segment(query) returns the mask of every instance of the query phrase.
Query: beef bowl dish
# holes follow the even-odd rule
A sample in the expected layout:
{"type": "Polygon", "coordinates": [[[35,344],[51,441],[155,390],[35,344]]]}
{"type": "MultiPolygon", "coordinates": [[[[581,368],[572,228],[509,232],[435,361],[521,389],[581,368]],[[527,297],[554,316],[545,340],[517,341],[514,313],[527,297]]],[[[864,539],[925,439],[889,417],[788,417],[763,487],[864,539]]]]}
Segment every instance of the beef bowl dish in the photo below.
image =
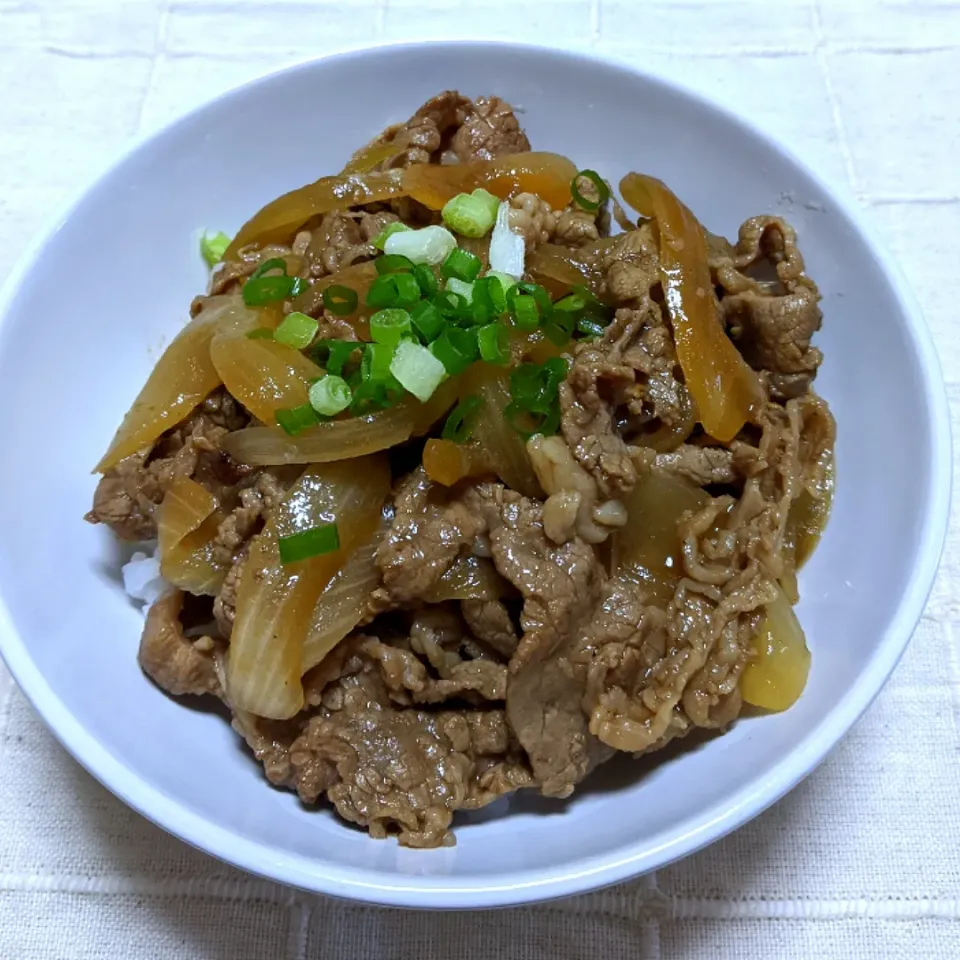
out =
{"type": "Polygon", "coordinates": [[[698,731],[725,732],[743,712],[787,711],[804,690],[811,658],[796,614],[799,568],[812,552],[827,519],[833,487],[834,419],[813,386],[822,355],[812,341],[821,324],[820,296],[788,222],[759,210],[729,240],[708,232],[670,186],[637,170],[616,183],[562,155],[532,149],[518,116],[504,100],[446,91],[357,150],[345,167],[267,203],[232,237],[207,233],[201,249],[212,269],[207,291],[192,301],[189,322],[163,352],[96,469],[102,476],[87,519],[143,546],[123,570],[127,590],[146,605],[139,663],[156,684],[175,697],[218,697],[271,783],[294,790],[306,804],[329,803],[344,820],[413,848],[452,845],[454,816],[521,790],[564,799],[617,753],[643,757],[698,731]]]}

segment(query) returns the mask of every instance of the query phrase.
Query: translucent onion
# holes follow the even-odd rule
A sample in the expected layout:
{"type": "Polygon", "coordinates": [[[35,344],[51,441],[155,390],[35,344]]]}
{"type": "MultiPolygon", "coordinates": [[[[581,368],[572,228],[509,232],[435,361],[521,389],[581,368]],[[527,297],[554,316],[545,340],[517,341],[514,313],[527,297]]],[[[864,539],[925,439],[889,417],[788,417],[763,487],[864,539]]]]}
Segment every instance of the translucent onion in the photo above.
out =
{"type": "Polygon", "coordinates": [[[251,542],[237,592],[236,617],[232,631],[227,676],[228,698],[235,707],[269,718],[285,719],[295,715],[303,706],[304,645],[318,597],[357,546],[371,536],[380,523],[382,507],[390,488],[390,468],[384,455],[309,468],[287,494],[262,531],[251,542]],[[337,523],[341,549],[285,566],[280,561],[278,540],[325,522],[337,523]]]}
{"type": "Polygon", "coordinates": [[[196,530],[217,508],[217,500],[206,488],[189,477],[180,476],[175,478],[168,488],[157,511],[157,517],[159,548],[161,559],[166,555],[189,534],[196,530]]]}
{"type": "Polygon", "coordinates": [[[104,472],[126,457],[151,444],[164,432],[184,419],[222,382],[210,356],[210,345],[215,335],[222,331],[248,332],[261,324],[257,312],[245,306],[238,295],[208,298],[200,313],[179,333],[160,358],[123,421],[106,453],[94,469],[98,472],[104,472]]]}
{"type": "Polygon", "coordinates": [[[673,597],[678,580],[684,576],[682,541],[678,529],[678,523],[685,513],[698,511],[710,501],[707,493],[687,480],[653,471],[642,476],[632,491],[624,500],[628,518],[626,525],[614,533],[611,539],[614,572],[616,576],[649,586],[656,599],[667,602],[673,597]]]}
{"type": "Polygon", "coordinates": [[[403,146],[390,142],[385,143],[373,141],[354,153],[350,160],[341,171],[341,175],[369,173],[382,164],[399,155],[403,150],[403,146]]]}
{"type": "Polygon", "coordinates": [[[375,557],[384,532],[382,530],[353,551],[345,564],[322,593],[314,609],[304,645],[302,670],[305,672],[320,663],[329,652],[355,628],[367,611],[366,601],[372,592],[380,583],[380,573],[375,557]]]}
{"type": "Polygon", "coordinates": [[[424,448],[422,459],[423,466],[429,478],[445,486],[451,486],[467,477],[473,477],[494,472],[489,458],[479,443],[458,443],[449,440],[430,438],[424,448]]]}
{"type": "Polygon", "coordinates": [[[438,603],[455,600],[491,600],[499,598],[503,593],[504,582],[489,559],[478,557],[472,554],[467,554],[458,558],[448,569],[433,588],[426,593],[424,599],[429,603],[438,603]]]}
{"type": "Polygon", "coordinates": [[[623,178],[619,186],[625,200],[642,214],[656,219],[659,228],[661,272],[665,298],[672,322],[678,357],[688,387],[695,401],[703,427],[708,434],[722,441],[730,441],[747,422],[755,419],[757,409],[763,401],[763,392],[756,374],[747,364],[725,332],[719,314],[707,259],[706,241],[703,229],[691,211],[659,180],[633,173],[623,178]]]}
{"type": "Polygon", "coordinates": [[[426,404],[421,404],[412,397],[405,399],[392,408],[360,417],[351,417],[322,423],[293,437],[274,427],[250,427],[227,435],[221,442],[222,448],[239,462],[255,465],[277,465],[299,463],[325,463],[365,455],[387,449],[425,432],[450,408],[456,399],[457,384],[451,380],[441,385],[426,404]]]}
{"type": "Polygon", "coordinates": [[[242,227],[225,253],[224,259],[236,259],[241,248],[249,244],[290,243],[297,230],[313,217],[338,209],[397,198],[406,195],[401,169],[381,173],[347,174],[322,178],[310,184],[285,194],[267,204],[242,227]]]}
{"type": "Polygon", "coordinates": [[[323,371],[300,351],[268,339],[251,339],[243,335],[224,334],[215,337],[210,346],[210,356],[217,372],[230,394],[247,408],[254,416],[267,423],[274,423],[276,410],[299,406],[309,402],[308,392],[310,383],[323,376],[323,371]]]}
{"type": "Polygon", "coordinates": [[[521,193],[535,193],[555,209],[560,209],[571,203],[570,184],[577,171],[575,165],[567,158],[554,153],[530,152],[499,157],[494,160],[452,165],[416,164],[409,167],[403,172],[403,184],[411,197],[431,209],[440,210],[448,200],[459,194],[482,187],[501,199],[507,199],[521,193]]]}
{"type": "Polygon", "coordinates": [[[532,466],[523,440],[504,417],[504,410],[511,399],[507,372],[485,363],[475,363],[462,376],[461,397],[476,393],[484,402],[474,428],[474,439],[488,457],[490,466],[506,485],[527,496],[540,497],[543,493],[532,466]]]}
{"type": "Polygon", "coordinates": [[[801,626],[787,597],[781,590],[777,590],[777,598],[766,607],[766,618],[754,643],[754,659],[746,666],[740,681],[740,692],[746,703],[772,711],[783,711],[793,705],[803,692],[809,673],[811,658],[801,626]]]}
{"type": "Polygon", "coordinates": [[[167,581],[194,595],[215,596],[220,590],[231,564],[230,560],[223,556],[224,551],[218,550],[216,542],[220,525],[226,517],[219,511],[212,514],[195,529],[161,555],[161,573],[167,581]]]}
{"type": "Polygon", "coordinates": [[[601,262],[602,251],[614,241],[610,238],[605,238],[597,243],[578,249],[573,249],[552,244],[542,244],[529,254],[526,262],[527,272],[539,283],[545,286],[555,300],[574,285],[585,285],[595,296],[602,297],[605,292],[605,278],[601,262]]]}

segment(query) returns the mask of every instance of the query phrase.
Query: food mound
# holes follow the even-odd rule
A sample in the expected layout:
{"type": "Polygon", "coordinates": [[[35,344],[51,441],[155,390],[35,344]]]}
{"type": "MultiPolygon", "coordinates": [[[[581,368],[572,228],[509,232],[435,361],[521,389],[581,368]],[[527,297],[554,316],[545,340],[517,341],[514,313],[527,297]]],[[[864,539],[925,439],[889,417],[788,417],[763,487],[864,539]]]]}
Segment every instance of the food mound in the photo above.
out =
{"type": "Polygon", "coordinates": [[[96,470],[102,474],[89,518],[129,541],[155,540],[158,560],[138,559],[141,598],[153,591],[138,656],[145,672],[170,694],[218,696],[272,783],[296,790],[306,804],[325,798],[347,820],[416,848],[453,843],[452,816],[523,788],[561,799],[615,753],[648,754],[696,730],[722,731],[749,706],[785,710],[804,690],[810,659],[796,615],[797,570],[815,546],[829,508],[835,428],[828,407],[811,389],[822,355],[810,342],[822,316],[791,227],[777,216],[748,218],[733,243],[711,234],[660,180],[630,172],[618,184],[630,218],[602,176],[557,154],[533,152],[510,106],[494,96],[471,100],[448,90],[358,151],[342,171],[281,196],[256,213],[234,237],[206,236],[201,249],[213,267],[208,293],[193,300],[190,320],[162,356],[96,470]]]}

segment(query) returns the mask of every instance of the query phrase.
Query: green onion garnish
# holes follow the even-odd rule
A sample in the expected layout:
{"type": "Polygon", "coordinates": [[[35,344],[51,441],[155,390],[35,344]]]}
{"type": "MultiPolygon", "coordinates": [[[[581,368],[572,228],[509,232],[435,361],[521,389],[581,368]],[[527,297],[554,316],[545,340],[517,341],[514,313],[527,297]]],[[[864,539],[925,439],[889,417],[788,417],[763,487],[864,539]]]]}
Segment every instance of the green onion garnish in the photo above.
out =
{"type": "Polygon", "coordinates": [[[337,523],[324,523],[303,531],[278,539],[278,544],[281,563],[286,564],[292,563],[333,552],[339,549],[340,545],[337,523]]]}
{"type": "Polygon", "coordinates": [[[527,282],[520,282],[516,284],[517,293],[528,294],[534,298],[539,308],[540,315],[544,317],[548,316],[552,309],[552,301],[547,289],[538,284],[527,282]]]}
{"type": "Polygon", "coordinates": [[[509,346],[506,328],[501,323],[495,322],[481,327],[477,331],[477,339],[480,356],[482,360],[497,365],[506,365],[510,359],[509,346]]]}
{"type": "Polygon", "coordinates": [[[572,196],[575,202],[584,209],[591,212],[597,210],[610,196],[610,190],[597,172],[589,169],[579,171],[572,181],[570,188],[572,196]],[[582,179],[586,179],[592,184],[599,198],[594,200],[588,198],[583,195],[578,187],[578,182],[582,179]]]}
{"type": "Polygon", "coordinates": [[[242,288],[242,298],[247,306],[262,306],[270,303],[287,299],[296,296],[300,290],[298,286],[299,278],[284,276],[265,276],[247,281],[242,288]]]}
{"type": "Polygon", "coordinates": [[[201,237],[200,244],[201,254],[206,262],[211,268],[221,261],[231,241],[229,237],[223,232],[217,232],[216,234],[210,235],[205,234],[201,237]]]}
{"type": "Polygon", "coordinates": [[[432,303],[436,306],[442,317],[448,320],[459,320],[470,316],[470,304],[464,296],[451,290],[445,290],[440,292],[433,298],[432,303]]]}
{"type": "Polygon", "coordinates": [[[539,323],[539,310],[535,298],[527,294],[519,294],[511,304],[511,310],[515,326],[522,330],[535,330],[539,323]]]}
{"type": "Polygon", "coordinates": [[[421,292],[424,297],[432,297],[439,290],[437,280],[432,269],[425,264],[418,264],[414,266],[412,273],[417,282],[421,292]]]}
{"type": "Polygon", "coordinates": [[[577,332],[581,333],[586,337],[593,338],[597,338],[603,335],[605,328],[594,321],[586,318],[583,318],[577,321],[576,328],[577,332]]]}
{"type": "Polygon", "coordinates": [[[249,276],[248,281],[256,280],[273,270],[280,270],[284,276],[287,274],[287,262],[282,258],[277,257],[268,259],[258,266],[249,276]]]}
{"type": "Polygon", "coordinates": [[[311,406],[320,415],[329,417],[338,414],[348,407],[352,400],[352,392],[344,379],[338,376],[328,374],[312,384],[309,390],[309,398],[311,406]]]}
{"type": "Polygon", "coordinates": [[[361,416],[374,411],[385,409],[391,406],[393,402],[390,394],[391,381],[380,381],[368,380],[361,383],[354,389],[353,400],[350,406],[350,412],[355,416],[361,416]]]}
{"type": "Polygon", "coordinates": [[[526,410],[511,401],[504,409],[504,417],[508,422],[525,441],[536,434],[549,435],[555,434],[559,427],[560,417],[559,404],[547,412],[543,413],[526,410]]]}
{"type": "Polygon", "coordinates": [[[295,407],[275,410],[275,418],[277,423],[288,435],[295,436],[318,423],[319,419],[312,406],[308,403],[295,407]]]}
{"type": "Polygon", "coordinates": [[[423,402],[427,401],[447,374],[443,363],[426,348],[412,341],[405,340],[398,345],[389,369],[403,387],[423,402]]]}
{"type": "Polygon", "coordinates": [[[428,343],[436,339],[445,327],[445,323],[437,307],[432,303],[423,301],[412,310],[409,315],[413,326],[423,342],[428,343]]]}
{"type": "Polygon", "coordinates": [[[562,347],[569,343],[573,331],[560,324],[550,321],[543,324],[542,329],[547,338],[556,346],[562,347]]]}
{"type": "Polygon", "coordinates": [[[556,402],[560,383],[565,379],[567,372],[567,362],[560,356],[548,360],[543,364],[523,363],[514,368],[510,374],[510,392],[512,401],[521,409],[539,413],[548,413],[556,402]]]}
{"type": "Polygon", "coordinates": [[[408,309],[412,307],[421,299],[420,288],[415,278],[409,273],[392,273],[377,277],[371,285],[366,298],[367,304],[376,309],[391,307],[408,309]]]}
{"type": "Polygon", "coordinates": [[[261,327],[262,328],[257,328],[251,331],[246,334],[247,338],[252,340],[263,339],[273,340],[274,332],[271,328],[261,327]]]}
{"type": "Polygon", "coordinates": [[[369,343],[365,346],[361,366],[361,376],[363,380],[369,380],[381,382],[387,381],[391,375],[391,365],[396,349],[397,344],[376,343],[369,343]]]}
{"type": "Polygon", "coordinates": [[[399,221],[389,223],[373,241],[373,246],[378,250],[383,251],[385,246],[386,240],[395,233],[413,229],[399,221]]]}
{"type": "Polygon", "coordinates": [[[398,344],[403,337],[411,333],[411,315],[405,310],[397,308],[387,308],[374,313],[370,318],[369,324],[371,336],[374,341],[394,347],[398,344]]]}
{"type": "Polygon", "coordinates": [[[477,238],[485,236],[494,225],[500,200],[483,189],[476,189],[471,194],[461,193],[450,199],[443,207],[441,213],[444,222],[453,230],[466,237],[477,238]]]}
{"type": "Polygon", "coordinates": [[[464,299],[468,305],[473,301],[473,283],[463,281],[454,277],[450,277],[446,282],[445,289],[458,295],[464,299]]]}
{"type": "Polygon", "coordinates": [[[358,303],[358,296],[355,290],[343,285],[335,284],[326,288],[322,294],[324,308],[328,310],[335,315],[344,316],[351,314],[356,310],[358,303]]]}
{"type": "Polygon", "coordinates": [[[452,278],[466,282],[471,282],[476,279],[482,266],[481,259],[465,250],[458,248],[453,250],[441,266],[441,275],[446,279],[452,278]]]}
{"type": "Polygon", "coordinates": [[[436,340],[430,344],[430,350],[433,354],[443,365],[448,375],[453,376],[463,371],[479,358],[479,350],[475,331],[466,330],[453,326],[447,326],[436,340]]]}
{"type": "Polygon", "coordinates": [[[317,343],[313,352],[315,361],[321,366],[325,367],[328,374],[341,375],[344,367],[350,356],[362,345],[354,341],[338,340],[322,340],[317,343]]]}
{"type": "Polygon", "coordinates": [[[394,254],[389,254],[377,258],[374,262],[377,273],[381,276],[387,274],[409,272],[413,269],[414,264],[410,259],[405,256],[394,254]]]}
{"type": "Polygon", "coordinates": [[[483,404],[482,399],[476,395],[468,395],[461,400],[449,415],[442,430],[441,438],[458,443],[465,443],[471,436],[483,404]]]}
{"type": "Polygon", "coordinates": [[[385,241],[384,251],[388,254],[397,254],[406,257],[415,264],[440,265],[457,245],[456,238],[450,231],[439,225],[432,225],[423,228],[396,233],[385,241]]]}
{"type": "Polygon", "coordinates": [[[274,332],[274,340],[295,349],[302,350],[309,346],[316,335],[319,327],[318,322],[313,318],[300,312],[292,312],[283,319],[274,332]]]}

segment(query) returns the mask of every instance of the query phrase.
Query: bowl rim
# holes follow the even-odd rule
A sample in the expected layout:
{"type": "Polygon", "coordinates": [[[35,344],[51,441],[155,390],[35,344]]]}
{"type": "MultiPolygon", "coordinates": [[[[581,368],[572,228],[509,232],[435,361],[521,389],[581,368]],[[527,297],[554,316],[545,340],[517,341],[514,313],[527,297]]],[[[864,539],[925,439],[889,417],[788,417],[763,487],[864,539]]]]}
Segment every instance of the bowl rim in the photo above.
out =
{"type": "Polygon", "coordinates": [[[138,135],[119,156],[72,197],[24,249],[0,290],[0,326],[8,322],[10,306],[24,278],[42,250],[92,190],[124,165],[133,155],[210,108],[241,100],[249,89],[279,77],[313,69],[316,64],[366,58],[386,50],[446,47],[507,49],[576,66],[583,64],[629,74],[708,111],[781,155],[813,181],[854,228],[888,277],[922,370],[924,399],[931,413],[931,474],[916,563],[880,646],[853,686],[767,777],[746,786],[692,820],[688,829],[676,827],[656,847],[640,841],[624,843],[620,850],[571,862],[564,866],[510,872],[478,880],[448,876],[384,875],[375,870],[340,867],[292,854],[279,854],[267,844],[243,838],[187,809],[155,787],[146,784],[84,728],[46,682],[16,629],[0,591],[0,653],[14,679],[56,738],[78,762],[104,786],[147,819],[195,847],[255,875],[313,892],[385,906],[464,909],[514,905],[581,893],[639,876],[693,853],[739,827],[773,804],[818,766],[876,697],[909,643],[932,589],[947,531],[952,481],[951,432],[947,397],[936,348],[920,308],[897,263],[876,236],[844,186],[826,181],[778,138],[701,91],[608,54],[554,45],[496,40],[433,39],[353,46],[271,70],[205,101],[157,129],[138,135]]]}

